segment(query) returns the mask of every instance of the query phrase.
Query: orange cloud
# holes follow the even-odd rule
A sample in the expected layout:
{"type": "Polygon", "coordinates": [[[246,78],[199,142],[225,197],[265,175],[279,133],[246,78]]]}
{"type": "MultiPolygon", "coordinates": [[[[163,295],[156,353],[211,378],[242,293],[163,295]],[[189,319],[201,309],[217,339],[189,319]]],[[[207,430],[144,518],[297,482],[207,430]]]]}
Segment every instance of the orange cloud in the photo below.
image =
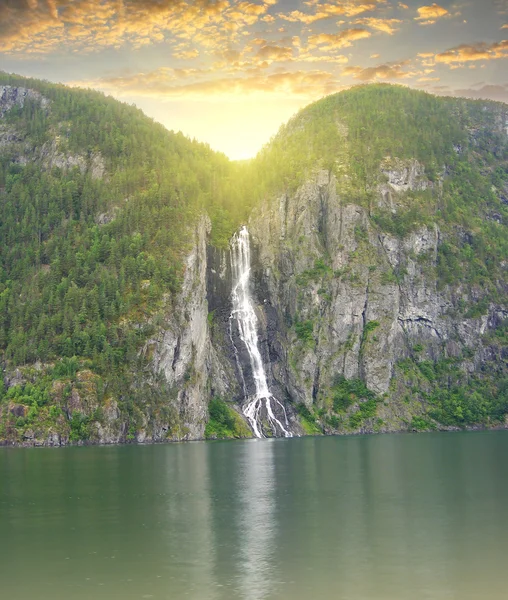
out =
{"type": "Polygon", "coordinates": [[[392,35],[398,30],[395,26],[402,23],[402,21],[394,18],[390,19],[377,18],[371,17],[364,17],[354,21],[355,24],[364,25],[376,30],[392,35]]]}
{"type": "Polygon", "coordinates": [[[333,75],[325,71],[286,71],[265,75],[255,75],[236,77],[225,77],[217,79],[202,78],[214,73],[199,71],[192,73],[162,68],[148,73],[139,73],[131,76],[101,79],[90,81],[75,81],[73,85],[92,87],[120,96],[144,96],[171,99],[189,98],[202,100],[202,96],[240,100],[247,95],[285,97],[289,94],[311,98],[316,98],[337,90],[339,86],[333,75]]]}
{"type": "Polygon", "coordinates": [[[288,47],[282,47],[274,45],[263,45],[256,54],[257,58],[263,61],[281,61],[290,60],[292,57],[292,48],[288,47]]]}
{"type": "Polygon", "coordinates": [[[376,9],[378,3],[384,4],[384,0],[374,0],[370,2],[343,1],[337,4],[327,3],[322,3],[312,0],[303,3],[306,5],[315,9],[315,13],[304,13],[299,10],[294,10],[288,13],[280,13],[278,16],[282,19],[292,22],[311,24],[317,21],[338,16],[345,16],[352,17],[376,9]]]}
{"type": "Polygon", "coordinates": [[[322,33],[309,36],[308,40],[310,49],[321,45],[321,50],[330,50],[352,46],[352,42],[362,39],[369,38],[372,34],[367,30],[359,28],[354,28],[341,31],[339,33],[333,34],[322,33]]]}
{"type": "Polygon", "coordinates": [[[304,13],[298,10],[294,10],[287,14],[281,13],[278,16],[282,19],[291,22],[302,23],[307,24],[311,24],[319,20],[328,18],[332,16],[324,12],[319,12],[312,14],[304,13]]]}
{"type": "Polygon", "coordinates": [[[436,54],[433,58],[436,63],[442,63],[450,65],[457,65],[457,63],[462,63],[481,60],[488,60],[499,59],[508,57],[508,40],[504,40],[490,44],[484,42],[473,44],[463,44],[448,50],[442,53],[436,54]]]}
{"type": "Polygon", "coordinates": [[[450,16],[449,11],[435,3],[428,6],[423,6],[417,9],[419,16],[414,18],[422,23],[419,24],[423,25],[434,24],[438,18],[446,16],[450,16]]]}
{"type": "Polygon", "coordinates": [[[244,0],[25,0],[20,2],[0,0],[0,50],[5,53],[42,54],[64,47],[92,51],[107,47],[117,48],[125,44],[137,47],[166,40],[186,42],[188,46],[185,50],[193,52],[196,42],[210,48],[227,44],[247,28],[265,17],[274,0],[251,2],[244,0]]]}
{"type": "Polygon", "coordinates": [[[368,81],[402,79],[414,76],[414,72],[405,71],[404,68],[409,65],[409,61],[403,61],[396,63],[388,63],[372,67],[363,68],[358,66],[347,67],[342,71],[342,75],[347,76],[351,76],[355,79],[366,82],[368,81]]]}
{"type": "Polygon", "coordinates": [[[185,60],[193,59],[199,56],[199,51],[196,49],[192,50],[187,50],[177,51],[173,52],[173,56],[176,58],[180,59],[185,60]]]}

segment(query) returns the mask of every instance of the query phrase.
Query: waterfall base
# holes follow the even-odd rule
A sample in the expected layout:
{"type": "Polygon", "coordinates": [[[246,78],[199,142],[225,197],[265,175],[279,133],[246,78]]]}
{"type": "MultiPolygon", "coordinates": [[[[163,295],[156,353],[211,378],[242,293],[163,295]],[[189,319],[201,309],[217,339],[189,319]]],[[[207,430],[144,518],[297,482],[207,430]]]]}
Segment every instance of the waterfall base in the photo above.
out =
{"type": "Polygon", "coordinates": [[[271,395],[264,398],[255,398],[249,401],[244,408],[243,412],[255,434],[257,438],[276,437],[294,437],[290,431],[286,411],[282,403],[271,395]],[[276,417],[277,412],[280,418],[276,417]]]}

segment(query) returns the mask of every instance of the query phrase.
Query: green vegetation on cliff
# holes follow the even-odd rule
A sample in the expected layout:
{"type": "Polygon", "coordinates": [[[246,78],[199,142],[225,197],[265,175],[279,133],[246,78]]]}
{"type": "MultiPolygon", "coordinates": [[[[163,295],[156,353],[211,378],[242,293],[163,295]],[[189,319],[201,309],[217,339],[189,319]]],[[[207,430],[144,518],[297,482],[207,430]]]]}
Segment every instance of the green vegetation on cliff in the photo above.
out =
{"type": "MultiPolygon", "coordinates": [[[[227,159],[206,146],[166,130],[137,109],[92,91],[79,90],[0,73],[0,84],[34,90],[50,103],[41,102],[40,95],[26,99],[22,107],[15,103],[0,121],[0,133],[10,134],[0,153],[0,355],[5,367],[52,363],[66,357],[77,361],[78,370],[89,369],[98,377],[95,395],[100,405],[103,388],[120,399],[120,410],[128,421],[134,418],[142,361],[138,355],[141,344],[154,330],[159,316],[171,306],[172,296],[180,289],[183,257],[188,253],[197,216],[207,209],[215,219],[214,235],[221,231],[220,215],[237,196],[229,193],[236,172],[227,159]]],[[[20,436],[35,419],[34,408],[30,414],[19,419],[6,410],[3,419],[18,427],[20,436]]],[[[42,385],[47,398],[53,371],[50,367],[41,383],[36,373],[29,375],[37,389],[42,385]]],[[[21,404],[42,408],[41,402],[28,400],[33,391],[21,393],[21,404]]],[[[71,423],[74,438],[85,438],[86,426],[71,423]]],[[[20,400],[10,389],[3,402],[12,405],[20,400]]]]}
{"type": "MultiPolygon", "coordinates": [[[[288,214],[284,227],[307,232],[310,241],[292,239],[285,229],[282,248],[297,257],[291,265],[295,272],[295,292],[287,281],[289,269],[279,278],[286,297],[297,296],[294,312],[285,319],[292,327],[291,338],[297,345],[289,348],[292,373],[314,403],[302,417],[305,426],[317,423],[337,431],[358,430],[365,421],[371,430],[390,428],[410,428],[489,426],[505,423],[508,410],[506,399],[506,339],[489,339],[507,316],[508,212],[508,107],[501,103],[437,97],[400,86],[382,85],[361,86],[324,98],[300,111],[259,154],[251,168],[260,173],[258,192],[275,205],[282,196],[288,214]],[[361,377],[366,380],[369,363],[379,363],[397,328],[403,328],[406,340],[400,340],[398,356],[411,356],[402,365],[412,364],[411,377],[405,379],[395,368],[395,380],[404,379],[401,388],[394,384],[386,401],[392,413],[364,395],[354,415],[348,406],[338,407],[351,397],[346,393],[333,403],[333,375],[322,356],[338,362],[337,355],[328,356],[325,348],[335,327],[330,306],[341,293],[340,285],[351,286],[349,297],[340,301],[355,304],[354,316],[371,305],[386,304],[387,293],[401,304],[399,321],[364,321],[357,331],[349,321],[349,336],[338,353],[351,368],[352,355],[357,354],[361,377]],[[334,212],[333,226],[351,247],[330,246],[329,192],[323,170],[336,185],[336,201],[344,210],[334,212]],[[411,351],[414,331],[427,328],[426,343],[420,345],[420,355],[411,351]],[[345,210],[353,204],[359,219],[354,223],[354,238],[343,232],[354,218],[345,210]],[[446,336],[439,337],[445,320],[454,321],[453,330],[446,324],[446,336]],[[354,303],[364,290],[367,298],[365,307],[354,303]],[[316,390],[316,378],[330,385],[316,390]],[[377,413],[391,422],[371,421],[377,413]],[[468,361],[457,358],[463,352],[471,352],[468,361]],[[289,219],[305,222],[300,230],[289,219]],[[340,269],[330,268],[340,255],[340,269]],[[314,362],[318,365],[313,374],[307,370],[314,362]]],[[[366,382],[354,379],[342,385],[355,387],[366,382]]]]}
{"type": "Polygon", "coordinates": [[[238,413],[228,406],[228,404],[219,398],[213,398],[209,404],[209,419],[205,429],[205,439],[222,439],[245,438],[252,437],[252,433],[246,423],[238,413]]]}
{"type": "MultiPolygon", "coordinates": [[[[379,279],[379,285],[401,285],[407,273],[406,264],[383,270],[371,242],[372,233],[402,241],[423,226],[440,231],[436,259],[424,253],[411,256],[439,292],[449,290],[457,297],[449,306],[456,320],[482,318],[494,306],[506,306],[506,266],[508,258],[508,164],[507,107],[498,103],[436,97],[402,87],[382,85],[362,86],[322,99],[299,112],[252,161],[236,164],[202,144],[166,130],[134,108],[93,91],[79,90],[0,73],[0,85],[33,90],[38,93],[8,108],[0,120],[0,361],[6,382],[0,376],[0,439],[20,443],[51,431],[73,442],[99,439],[106,418],[118,421],[118,439],[135,440],[138,431],[152,427],[160,416],[168,426],[163,435],[182,434],[177,408],[170,403],[175,391],[146,376],[151,352],[140,353],[144,343],[170,318],[184,276],[183,262],[190,250],[193,231],[201,214],[208,214],[212,224],[210,244],[225,249],[232,233],[262,201],[288,197],[321,168],[336,178],[339,203],[359,205],[367,217],[353,229],[356,249],[338,271],[331,270],[331,252],[315,258],[294,278],[299,289],[297,305],[305,291],[316,286],[312,302],[320,308],[311,313],[297,309],[287,323],[298,353],[311,352],[321,344],[321,315],[337,282],[363,286],[362,268],[368,266],[368,281],[379,279]],[[392,186],[390,178],[414,169],[416,185],[392,186]]],[[[505,366],[483,368],[446,355],[435,356],[422,345],[422,356],[412,355],[395,370],[423,407],[414,419],[413,428],[501,423],[507,412],[505,366]],[[464,382],[460,381],[466,367],[474,373],[464,382]]],[[[319,390],[314,408],[299,408],[307,432],[317,432],[321,427],[351,431],[376,422],[381,400],[359,379],[339,379],[327,390],[319,390]]],[[[212,400],[206,437],[236,437],[244,435],[245,424],[222,400],[212,400]]],[[[343,346],[346,352],[358,341],[361,360],[368,360],[385,325],[373,319],[343,346]]],[[[489,341],[496,357],[504,357],[505,337],[489,341]]],[[[186,383],[198,377],[190,368],[186,383]]],[[[302,247],[305,240],[285,240],[302,247]]]]}
{"type": "Polygon", "coordinates": [[[345,200],[368,207],[371,219],[381,230],[402,237],[419,226],[437,223],[446,235],[445,243],[441,246],[438,274],[443,286],[458,279],[488,287],[491,294],[498,290],[502,276],[501,265],[508,255],[508,237],[502,224],[508,221],[508,164],[507,107],[501,103],[439,97],[400,86],[380,84],[359,87],[327,97],[303,109],[285,125],[254,161],[252,168],[259,176],[259,195],[293,191],[319,167],[327,169],[337,177],[339,193],[345,200]],[[384,173],[397,166],[407,167],[407,162],[415,159],[425,168],[426,190],[412,192],[407,204],[395,213],[375,205],[374,199],[378,185],[384,181],[384,173]]]}

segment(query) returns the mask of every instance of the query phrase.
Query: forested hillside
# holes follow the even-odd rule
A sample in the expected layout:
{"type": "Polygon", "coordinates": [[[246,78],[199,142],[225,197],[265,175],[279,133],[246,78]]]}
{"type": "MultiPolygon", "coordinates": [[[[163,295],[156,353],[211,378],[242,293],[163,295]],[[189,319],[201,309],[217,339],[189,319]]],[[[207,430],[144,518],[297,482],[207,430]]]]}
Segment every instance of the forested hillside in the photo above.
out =
{"type": "MultiPolygon", "coordinates": [[[[206,206],[220,230],[224,206],[236,199],[235,169],[224,156],[214,152],[207,146],[168,131],[134,108],[92,91],[78,90],[0,73],[0,92],[2,103],[0,126],[0,352],[5,370],[29,366],[41,370],[19,385],[3,386],[0,393],[7,399],[30,407],[29,413],[19,408],[20,417],[0,423],[0,439],[8,427],[23,428],[41,414],[54,420],[60,411],[51,406],[55,380],[76,378],[76,372],[86,367],[93,387],[120,396],[127,412],[135,395],[136,379],[142,369],[138,356],[140,345],[154,331],[156,315],[167,312],[172,296],[181,288],[182,260],[190,250],[192,226],[206,206]]],[[[74,437],[86,437],[86,431],[79,422],[74,437]]]]}
{"type": "Polygon", "coordinates": [[[200,394],[205,407],[219,387],[223,395],[238,386],[224,337],[211,312],[201,331],[207,345],[205,376],[195,364],[196,342],[184,347],[185,332],[198,330],[190,305],[199,291],[206,306],[206,282],[195,282],[207,257],[196,249],[196,226],[225,264],[229,239],[238,226],[250,219],[261,258],[257,268],[264,297],[279,313],[277,339],[268,338],[276,383],[297,409],[307,430],[324,432],[392,429],[503,423],[508,409],[505,334],[508,196],[508,111],[502,104],[432,96],[397,86],[363,86],[325,98],[303,110],[249,163],[233,163],[207,146],[166,130],[134,108],[97,93],[0,73],[0,367],[0,443],[47,443],[144,440],[147,429],[159,431],[157,439],[188,439],[192,420],[202,432],[208,415],[177,417],[200,394]],[[436,322],[422,309],[417,318],[431,322],[439,342],[428,340],[417,327],[408,332],[400,315],[365,318],[376,294],[407,298],[423,282],[422,295],[433,300],[436,322]],[[353,322],[336,348],[328,333],[344,317],[333,306],[357,301],[364,323],[353,322]],[[152,363],[161,353],[155,340],[171,331],[171,365],[176,374],[171,382],[152,363]],[[392,423],[376,406],[384,399],[411,396],[392,423]],[[476,348],[460,323],[481,332],[481,347],[476,348]],[[373,364],[385,360],[386,375],[369,375],[373,364]],[[116,434],[107,438],[101,429],[118,422],[116,434]],[[385,356],[384,335],[397,350],[385,356]],[[177,395],[176,388],[194,390],[186,400],[177,395]],[[348,225],[348,206],[357,211],[348,225]],[[220,386],[213,381],[212,373],[219,372],[220,386]],[[194,251],[196,264],[187,261],[194,251]]]}
{"type": "Polygon", "coordinates": [[[498,225],[506,224],[508,215],[508,129],[506,106],[500,103],[438,97],[399,86],[368,85],[330,96],[304,109],[282,128],[276,137],[256,158],[256,167],[267,192],[295,189],[319,166],[335,174],[342,195],[367,208],[380,229],[402,237],[419,226],[437,222],[448,231],[452,228],[462,227],[475,232],[470,244],[449,244],[441,248],[440,273],[442,283],[450,283],[455,277],[486,286],[494,293],[501,288],[502,263],[508,255],[508,241],[505,228],[498,225]],[[401,211],[381,210],[375,201],[379,183],[387,178],[386,173],[406,161],[415,159],[424,166],[426,180],[439,185],[412,191],[411,197],[401,211]]]}
{"type": "Polygon", "coordinates": [[[388,428],[428,429],[505,423],[508,405],[507,341],[506,337],[508,244],[508,107],[501,103],[437,97],[400,86],[367,85],[330,96],[300,111],[257,156],[256,165],[266,197],[282,199],[265,205],[258,217],[261,248],[277,245],[272,254],[265,253],[264,264],[276,263],[272,282],[290,324],[286,342],[294,396],[302,398],[302,414],[313,431],[384,430],[388,428]],[[287,213],[279,227],[285,241],[263,235],[276,205],[287,213]],[[380,392],[377,406],[363,385],[380,392]],[[363,314],[363,323],[354,323],[363,314]]]}

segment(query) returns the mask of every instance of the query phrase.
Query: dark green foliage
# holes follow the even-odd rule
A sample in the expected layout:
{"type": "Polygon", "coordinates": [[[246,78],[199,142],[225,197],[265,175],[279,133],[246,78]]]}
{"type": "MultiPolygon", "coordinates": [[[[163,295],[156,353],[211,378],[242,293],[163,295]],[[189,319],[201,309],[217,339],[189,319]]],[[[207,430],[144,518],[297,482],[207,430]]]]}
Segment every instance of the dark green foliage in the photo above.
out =
{"type": "Polygon", "coordinates": [[[297,413],[298,413],[300,417],[300,423],[306,435],[322,435],[322,429],[317,416],[314,411],[309,409],[305,404],[301,403],[296,406],[297,413]]]}
{"type": "Polygon", "coordinates": [[[79,369],[79,362],[75,356],[71,358],[64,358],[56,363],[53,372],[53,377],[56,379],[64,379],[68,378],[70,379],[74,378],[76,374],[79,369]]]}
{"type": "Polygon", "coordinates": [[[299,321],[295,322],[294,326],[295,332],[299,340],[300,340],[307,344],[311,344],[314,340],[313,335],[313,322],[310,320],[306,320],[304,321],[299,321]]]}
{"type": "Polygon", "coordinates": [[[306,286],[311,281],[317,281],[324,278],[330,278],[333,274],[332,269],[328,266],[323,258],[321,258],[316,260],[313,269],[306,270],[301,273],[297,278],[297,284],[301,286],[306,286]]]}
{"type": "MultiPolygon", "coordinates": [[[[508,141],[499,124],[508,118],[506,109],[501,103],[438,97],[399,86],[379,84],[357,87],[325,98],[305,108],[286,124],[253,162],[251,170],[259,175],[258,194],[262,196],[270,192],[292,191],[319,167],[327,168],[337,176],[340,195],[345,201],[361,204],[368,208],[372,225],[401,239],[425,224],[431,228],[435,222],[441,230],[437,272],[440,287],[464,282],[479,286],[498,299],[502,292],[502,265],[508,254],[508,237],[506,230],[508,207],[501,201],[500,192],[508,188],[508,141]],[[425,166],[425,176],[434,186],[407,195],[395,213],[377,206],[373,199],[373,190],[384,180],[380,168],[382,164],[388,169],[391,160],[416,160],[425,166]]],[[[404,276],[403,272],[382,274],[382,283],[396,283],[404,276]]],[[[314,270],[300,274],[298,282],[304,285],[320,275],[314,270]]],[[[356,226],[355,235],[358,242],[366,243],[368,239],[366,229],[356,226]]]]}
{"type": "Polygon", "coordinates": [[[213,398],[209,404],[209,420],[205,429],[205,438],[210,439],[222,439],[246,437],[251,436],[250,430],[238,414],[225,402],[219,398],[213,398]]]}
{"type": "Polygon", "coordinates": [[[29,382],[27,383],[13,386],[8,389],[4,396],[4,401],[12,401],[24,405],[41,407],[49,403],[50,397],[48,387],[48,379],[44,380],[40,380],[35,384],[29,382]]]}
{"type": "MultiPolygon", "coordinates": [[[[405,211],[400,211],[396,213],[384,210],[379,210],[371,215],[372,220],[380,229],[393,235],[399,238],[403,238],[420,226],[431,223],[431,219],[426,217],[425,211],[422,211],[420,204],[416,204],[405,211]]],[[[426,200],[422,197],[424,201],[426,200]]]]}
{"type": "Polygon", "coordinates": [[[74,411],[72,415],[70,422],[70,426],[71,430],[69,438],[71,442],[84,441],[88,439],[89,435],[89,427],[91,419],[88,417],[77,411],[74,411]]]}
{"type": "Polygon", "coordinates": [[[470,306],[465,314],[465,318],[475,318],[480,317],[488,313],[489,305],[489,301],[487,298],[483,298],[483,299],[470,306]]]}
{"type": "Polygon", "coordinates": [[[368,336],[369,333],[373,331],[380,326],[380,322],[373,320],[375,321],[371,321],[367,322],[364,328],[363,332],[364,336],[368,336]]]}
{"type": "Polygon", "coordinates": [[[361,426],[363,422],[367,419],[372,418],[376,416],[377,408],[377,400],[374,398],[360,404],[358,411],[350,415],[349,422],[350,427],[356,429],[361,426]]]}
{"type": "MultiPolygon", "coordinates": [[[[91,358],[97,371],[105,373],[118,368],[133,357],[140,343],[150,332],[149,328],[132,329],[121,324],[144,319],[144,314],[155,311],[164,294],[178,292],[181,280],[181,257],[188,247],[191,229],[204,206],[217,213],[227,194],[225,189],[233,174],[227,159],[206,146],[169,132],[134,108],[92,91],[75,90],[0,73],[0,83],[30,87],[39,91],[52,101],[48,110],[33,102],[6,115],[27,142],[35,145],[59,135],[61,153],[77,153],[85,162],[101,156],[107,171],[102,179],[93,178],[91,170],[46,170],[34,162],[24,167],[12,162],[9,152],[0,156],[0,237],[2,244],[0,259],[0,349],[13,364],[28,364],[37,360],[48,361],[58,356],[91,358]],[[96,223],[97,215],[105,215],[103,226],[96,223]]],[[[219,236],[221,228],[218,218],[216,231],[219,236]]]]}
{"type": "Polygon", "coordinates": [[[409,426],[412,431],[427,431],[436,429],[435,423],[429,420],[419,416],[414,416],[409,426]]]}
{"type": "Polygon", "coordinates": [[[345,411],[352,405],[356,403],[370,401],[376,401],[376,394],[367,388],[365,384],[362,380],[357,378],[353,379],[347,379],[341,375],[336,378],[331,390],[331,395],[333,402],[333,409],[337,412],[341,412],[345,411]]]}
{"type": "Polygon", "coordinates": [[[464,427],[476,424],[494,424],[503,422],[508,411],[508,378],[501,362],[486,363],[480,372],[471,374],[463,366],[464,358],[444,358],[437,361],[408,359],[399,362],[398,367],[411,380],[420,382],[414,393],[422,398],[426,404],[428,417],[436,422],[447,426],[464,427]]]}
{"type": "MultiPolygon", "coordinates": [[[[0,359],[10,367],[56,361],[52,374],[44,377],[72,380],[83,365],[99,376],[98,385],[116,398],[121,413],[130,423],[140,411],[161,413],[161,398],[152,398],[137,379],[143,371],[143,360],[138,353],[141,344],[155,330],[148,317],[168,309],[173,295],[181,288],[182,258],[188,252],[197,218],[207,208],[214,222],[215,237],[241,219],[233,209],[242,187],[235,184],[237,167],[205,145],[170,132],[134,108],[92,91],[79,90],[0,73],[0,84],[33,88],[51,101],[47,109],[35,101],[8,112],[5,118],[23,141],[0,153],[0,359]],[[49,169],[37,152],[45,141],[50,145],[57,139],[57,153],[78,156],[82,169],[49,169]],[[31,151],[26,148],[36,148],[25,167],[17,163],[16,156],[31,151]],[[104,167],[103,177],[94,177],[92,166],[97,159],[104,167]],[[221,226],[221,210],[226,216],[227,226],[221,226]]],[[[72,440],[80,440],[91,430],[78,419],[73,426],[72,440]]],[[[35,392],[27,388],[21,398],[31,399],[35,392]]],[[[49,394],[50,384],[44,384],[45,394],[49,394]]]]}
{"type": "Polygon", "coordinates": [[[156,310],[164,294],[178,292],[181,280],[181,257],[188,247],[191,229],[204,205],[220,206],[222,193],[215,181],[228,178],[229,163],[225,157],[211,151],[208,147],[167,131],[136,109],[95,92],[72,89],[0,73],[0,83],[23,86],[38,90],[51,101],[49,109],[44,109],[36,102],[27,102],[23,108],[10,111],[6,117],[27,144],[38,146],[48,139],[59,137],[59,152],[79,154],[85,163],[100,155],[106,169],[103,179],[93,177],[91,169],[47,170],[36,162],[21,166],[11,159],[22,147],[0,155],[0,351],[11,364],[28,364],[38,360],[45,362],[60,356],[75,360],[74,366],[57,364],[55,377],[67,375],[66,368],[76,369],[78,359],[92,359],[94,370],[106,375],[133,360],[142,341],[150,332],[150,327],[131,328],[128,323],[146,320],[144,316],[156,310]],[[97,225],[97,215],[104,214],[103,225],[97,225]]]}
{"type": "Polygon", "coordinates": [[[215,423],[228,429],[234,429],[235,421],[231,413],[229,408],[225,402],[219,399],[215,398],[210,402],[209,407],[210,421],[215,421],[215,423]]]}
{"type": "Polygon", "coordinates": [[[352,193],[357,200],[369,201],[368,186],[376,180],[380,162],[387,156],[402,158],[415,158],[426,165],[428,175],[434,179],[444,164],[451,164],[457,156],[453,149],[454,145],[464,145],[468,142],[463,122],[468,118],[468,103],[450,98],[439,98],[402,87],[379,84],[359,87],[327,97],[305,108],[284,126],[256,160],[265,170],[264,180],[266,188],[288,186],[297,187],[318,163],[336,173],[340,179],[344,169],[348,169],[352,178],[352,193]]]}
{"type": "Polygon", "coordinates": [[[296,409],[299,415],[304,418],[308,421],[312,423],[316,423],[316,417],[314,413],[303,403],[301,403],[296,406],[296,409]]]}

